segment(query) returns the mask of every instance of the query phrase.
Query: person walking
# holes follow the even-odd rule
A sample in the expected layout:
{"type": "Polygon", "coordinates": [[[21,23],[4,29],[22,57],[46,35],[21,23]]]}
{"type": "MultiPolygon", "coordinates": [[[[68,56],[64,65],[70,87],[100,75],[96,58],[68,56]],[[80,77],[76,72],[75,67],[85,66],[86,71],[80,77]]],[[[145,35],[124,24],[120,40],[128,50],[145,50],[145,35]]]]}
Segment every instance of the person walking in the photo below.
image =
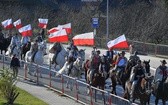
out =
{"type": "Polygon", "coordinates": [[[17,54],[14,54],[11,61],[10,66],[10,67],[13,71],[13,76],[16,78],[18,74],[18,69],[20,66],[20,62],[16,55],[17,54]]]}

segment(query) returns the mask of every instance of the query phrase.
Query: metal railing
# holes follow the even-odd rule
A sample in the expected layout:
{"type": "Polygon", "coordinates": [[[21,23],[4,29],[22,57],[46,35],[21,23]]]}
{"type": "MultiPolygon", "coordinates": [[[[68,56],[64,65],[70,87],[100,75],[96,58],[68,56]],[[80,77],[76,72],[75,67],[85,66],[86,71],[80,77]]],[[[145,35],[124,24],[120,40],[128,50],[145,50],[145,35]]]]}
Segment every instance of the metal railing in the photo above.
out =
{"type": "MultiPolygon", "coordinates": [[[[55,74],[58,72],[52,69],[51,70],[51,65],[47,67],[45,66],[41,66],[33,63],[29,63],[22,61],[21,60],[21,65],[23,66],[19,71],[19,76],[21,76],[26,80],[31,80],[37,83],[38,84],[42,84],[46,86],[67,96],[77,101],[78,102],[85,104],[96,105],[136,105],[135,103],[131,103],[130,101],[123,98],[110,93],[110,92],[93,87],[86,83],[80,80],[78,80],[75,78],[70,77],[64,74],[62,74],[58,77],[55,77],[55,74]],[[89,94],[87,93],[88,89],[90,91],[89,94]],[[67,86],[67,81],[69,81],[69,83],[67,86]],[[28,68],[31,68],[31,70],[28,70],[28,68]],[[42,78],[41,76],[42,74],[42,78]]],[[[10,57],[2,55],[0,55],[0,63],[3,65],[0,65],[1,66],[9,68],[9,66],[11,59],[10,57]]]]}

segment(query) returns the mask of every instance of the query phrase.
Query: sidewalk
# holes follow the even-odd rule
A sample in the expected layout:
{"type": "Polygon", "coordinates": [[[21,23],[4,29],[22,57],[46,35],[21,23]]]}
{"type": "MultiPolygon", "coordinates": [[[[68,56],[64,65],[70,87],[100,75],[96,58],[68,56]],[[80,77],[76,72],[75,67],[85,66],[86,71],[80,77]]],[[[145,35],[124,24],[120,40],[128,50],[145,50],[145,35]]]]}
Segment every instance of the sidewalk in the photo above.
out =
{"type": "Polygon", "coordinates": [[[65,96],[59,96],[59,94],[51,90],[50,90],[43,86],[39,86],[35,84],[37,83],[30,82],[26,80],[24,80],[20,78],[19,79],[16,85],[16,86],[28,92],[34,96],[47,103],[49,104],[47,105],[83,105],[80,103],[75,102],[75,100],[73,100],[65,96]]]}

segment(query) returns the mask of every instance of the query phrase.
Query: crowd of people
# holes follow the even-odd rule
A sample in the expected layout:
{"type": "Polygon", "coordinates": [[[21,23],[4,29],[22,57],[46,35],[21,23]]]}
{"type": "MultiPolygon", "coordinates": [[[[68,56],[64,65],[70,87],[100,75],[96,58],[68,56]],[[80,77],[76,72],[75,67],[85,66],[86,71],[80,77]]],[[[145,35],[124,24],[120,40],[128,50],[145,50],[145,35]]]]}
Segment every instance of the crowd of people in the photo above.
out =
{"type": "MultiPolygon", "coordinates": [[[[107,50],[105,55],[104,53],[104,57],[105,56],[108,58],[110,63],[115,65],[114,67],[116,71],[116,75],[121,76],[121,75],[124,71],[129,61],[131,60],[136,63],[135,64],[132,68],[132,73],[130,77],[130,81],[132,85],[131,87],[131,91],[130,95],[132,96],[133,93],[137,84],[138,79],[146,76],[146,74],[144,66],[143,66],[137,51],[133,51],[135,52],[129,57],[129,60],[125,55],[125,51],[121,51],[121,53],[117,53],[116,55],[115,51],[111,50],[107,50]],[[117,58],[115,62],[113,58],[117,55],[117,58]]],[[[91,80],[92,80],[94,74],[99,67],[100,62],[99,62],[101,58],[100,54],[101,52],[94,46],[92,51],[90,55],[91,64],[90,68],[91,80]]],[[[157,81],[165,81],[168,75],[168,67],[165,65],[167,64],[166,60],[162,60],[161,63],[156,70],[156,71],[154,75],[154,83],[157,81]]],[[[73,66],[73,62],[74,62],[77,56],[78,49],[76,45],[75,47],[73,40],[72,40],[67,48],[67,49],[69,52],[67,61],[69,61],[68,76],[71,72],[71,70],[73,66]]],[[[9,46],[11,50],[11,54],[16,45],[19,43],[21,44],[21,47],[25,46],[29,41],[30,43],[30,37],[28,36],[23,36],[20,40],[20,38],[19,34],[14,34],[12,37],[11,42],[9,46]]],[[[44,37],[40,32],[35,39],[33,45],[32,45],[30,50],[32,53],[32,62],[35,55],[38,50],[38,43],[42,42],[44,39],[44,37]]],[[[13,70],[18,72],[18,67],[20,67],[19,60],[16,55],[13,55],[11,62],[11,65],[10,65],[13,70]]],[[[54,52],[54,55],[52,60],[52,64],[56,63],[55,60],[62,47],[61,47],[60,43],[55,43],[56,48],[57,48],[56,52],[54,52]]],[[[4,37],[3,38],[3,34],[0,34],[0,41],[2,41],[4,37]]],[[[92,81],[90,81],[90,84],[92,84],[92,81]]],[[[158,84],[161,86],[164,84],[158,84]]],[[[53,49],[55,49],[54,47],[53,49]]]]}
{"type": "MultiPolygon", "coordinates": [[[[130,95],[132,99],[133,95],[133,94],[135,90],[135,86],[137,86],[138,80],[147,77],[145,76],[150,76],[151,74],[146,72],[145,67],[144,68],[143,63],[138,55],[138,52],[136,51],[131,55],[130,56],[128,60],[126,56],[125,55],[125,51],[121,51],[121,53],[115,54],[113,50],[108,50],[105,55],[106,56],[108,57],[106,58],[115,58],[111,56],[117,56],[115,55],[119,56],[117,57],[116,61],[111,62],[110,60],[110,62],[115,64],[114,70],[115,68],[116,72],[116,75],[121,76],[121,75],[124,71],[125,70],[127,65],[130,60],[132,60],[133,63],[134,61],[134,67],[133,65],[131,75],[129,79],[130,79],[130,83],[132,84],[131,86],[131,90],[130,95]]],[[[168,67],[165,65],[167,64],[166,60],[161,60],[161,65],[159,65],[155,72],[154,76],[154,80],[153,83],[160,82],[159,87],[163,86],[164,81],[167,79],[168,75],[168,67]]],[[[96,50],[98,49],[95,47],[93,47],[93,51],[91,53],[91,58],[93,61],[91,64],[93,68],[89,68],[92,70],[91,73],[91,79],[92,79],[94,72],[98,69],[96,69],[98,66],[94,64],[99,64],[94,62],[94,59],[92,59],[93,55],[98,56],[99,59],[100,57],[100,50],[96,50]]],[[[89,83],[92,84],[92,81],[89,83]]]]}

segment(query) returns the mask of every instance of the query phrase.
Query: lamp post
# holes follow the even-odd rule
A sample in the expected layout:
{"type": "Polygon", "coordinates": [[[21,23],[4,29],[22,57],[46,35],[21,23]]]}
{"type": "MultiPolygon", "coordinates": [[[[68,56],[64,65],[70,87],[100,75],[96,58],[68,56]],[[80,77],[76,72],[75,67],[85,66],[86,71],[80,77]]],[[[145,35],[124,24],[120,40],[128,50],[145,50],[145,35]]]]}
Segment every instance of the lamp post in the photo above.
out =
{"type": "Polygon", "coordinates": [[[107,0],[107,4],[106,15],[107,15],[106,18],[106,43],[108,43],[109,31],[109,0],[107,0]]]}

